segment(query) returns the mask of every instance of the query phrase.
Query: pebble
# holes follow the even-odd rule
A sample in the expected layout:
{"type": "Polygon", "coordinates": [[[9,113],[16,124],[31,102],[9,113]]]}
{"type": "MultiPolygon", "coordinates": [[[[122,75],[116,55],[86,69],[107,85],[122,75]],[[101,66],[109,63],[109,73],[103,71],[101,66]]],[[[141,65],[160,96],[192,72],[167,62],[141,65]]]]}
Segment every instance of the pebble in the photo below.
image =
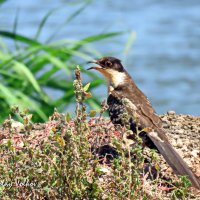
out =
{"type": "Polygon", "coordinates": [[[181,139],[177,139],[177,144],[175,145],[179,148],[181,148],[183,145],[183,143],[181,139]]]}
{"type": "Polygon", "coordinates": [[[179,137],[179,135],[175,134],[174,133],[172,137],[175,139],[178,139],[179,137]]]}
{"type": "Polygon", "coordinates": [[[176,133],[180,135],[183,134],[184,134],[185,131],[183,129],[179,129],[175,131],[176,133]]]}
{"type": "Polygon", "coordinates": [[[195,149],[190,153],[192,155],[190,156],[198,157],[198,156],[200,153],[200,151],[195,149]]]}
{"type": "Polygon", "coordinates": [[[170,115],[175,115],[177,113],[174,111],[168,111],[167,114],[170,115]]]}
{"type": "Polygon", "coordinates": [[[165,129],[170,128],[170,125],[168,124],[163,124],[163,128],[167,128],[165,129]]]}
{"type": "Polygon", "coordinates": [[[171,143],[171,145],[175,147],[176,145],[177,147],[177,144],[175,140],[172,140],[171,143]]]}

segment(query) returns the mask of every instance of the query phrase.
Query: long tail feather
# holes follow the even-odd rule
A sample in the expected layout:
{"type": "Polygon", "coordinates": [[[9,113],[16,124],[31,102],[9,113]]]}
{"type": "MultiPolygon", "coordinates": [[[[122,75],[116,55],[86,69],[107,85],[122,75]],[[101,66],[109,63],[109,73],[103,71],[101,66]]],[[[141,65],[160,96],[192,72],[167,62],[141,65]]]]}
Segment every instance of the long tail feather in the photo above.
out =
{"type": "Polygon", "coordinates": [[[177,175],[183,175],[188,176],[188,177],[192,184],[195,188],[200,189],[200,178],[199,178],[191,171],[189,167],[186,163],[176,151],[168,141],[165,141],[160,138],[159,135],[164,134],[165,134],[164,130],[160,129],[155,131],[158,131],[156,132],[152,132],[148,133],[149,138],[151,139],[162,155],[166,161],[177,175]]]}

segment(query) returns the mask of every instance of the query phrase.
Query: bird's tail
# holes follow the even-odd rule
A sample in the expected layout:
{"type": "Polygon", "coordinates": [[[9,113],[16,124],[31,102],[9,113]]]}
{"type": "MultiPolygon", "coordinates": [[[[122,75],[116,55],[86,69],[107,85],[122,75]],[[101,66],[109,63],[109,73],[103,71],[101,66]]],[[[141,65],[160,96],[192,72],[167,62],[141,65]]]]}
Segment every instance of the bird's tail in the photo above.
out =
{"type": "Polygon", "coordinates": [[[166,161],[177,175],[188,176],[188,177],[192,184],[194,188],[200,189],[200,178],[195,175],[190,169],[188,165],[186,163],[176,151],[168,141],[163,140],[157,136],[165,134],[164,130],[160,129],[156,130],[158,133],[158,134],[154,132],[148,133],[148,135],[160,152],[166,161]]]}

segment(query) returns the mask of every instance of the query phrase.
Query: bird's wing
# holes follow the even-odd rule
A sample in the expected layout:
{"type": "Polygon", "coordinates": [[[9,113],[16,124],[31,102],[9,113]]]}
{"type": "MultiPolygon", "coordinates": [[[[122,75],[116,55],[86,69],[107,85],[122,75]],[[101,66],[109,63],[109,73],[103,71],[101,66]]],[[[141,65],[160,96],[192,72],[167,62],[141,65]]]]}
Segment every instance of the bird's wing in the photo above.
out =
{"type": "Polygon", "coordinates": [[[112,91],[112,95],[113,95],[121,99],[126,99],[127,101],[127,105],[125,102],[125,106],[130,115],[132,114],[133,110],[131,107],[134,106],[135,106],[136,110],[135,111],[139,117],[139,121],[142,126],[152,128],[156,127],[158,128],[162,128],[162,122],[160,118],[156,113],[148,99],[143,93],[135,84],[131,84],[124,89],[126,90],[125,92],[121,92],[117,90],[112,91]]]}

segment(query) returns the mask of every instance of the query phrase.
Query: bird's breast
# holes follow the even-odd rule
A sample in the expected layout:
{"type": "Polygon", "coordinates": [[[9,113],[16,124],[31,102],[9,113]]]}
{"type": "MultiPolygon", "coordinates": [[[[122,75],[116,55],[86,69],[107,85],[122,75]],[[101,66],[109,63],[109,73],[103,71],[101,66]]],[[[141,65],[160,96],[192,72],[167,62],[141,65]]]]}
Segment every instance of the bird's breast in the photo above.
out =
{"type": "Polygon", "coordinates": [[[109,108],[108,109],[109,114],[110,118],[114,125],[115,124],[121,124],[122,126],[122,116],[125,111],[125,109],[123,104],[122,99],[118,98],[115,96],[111,94],[110,94],[107,99],[107,103],[109,108]]]}

